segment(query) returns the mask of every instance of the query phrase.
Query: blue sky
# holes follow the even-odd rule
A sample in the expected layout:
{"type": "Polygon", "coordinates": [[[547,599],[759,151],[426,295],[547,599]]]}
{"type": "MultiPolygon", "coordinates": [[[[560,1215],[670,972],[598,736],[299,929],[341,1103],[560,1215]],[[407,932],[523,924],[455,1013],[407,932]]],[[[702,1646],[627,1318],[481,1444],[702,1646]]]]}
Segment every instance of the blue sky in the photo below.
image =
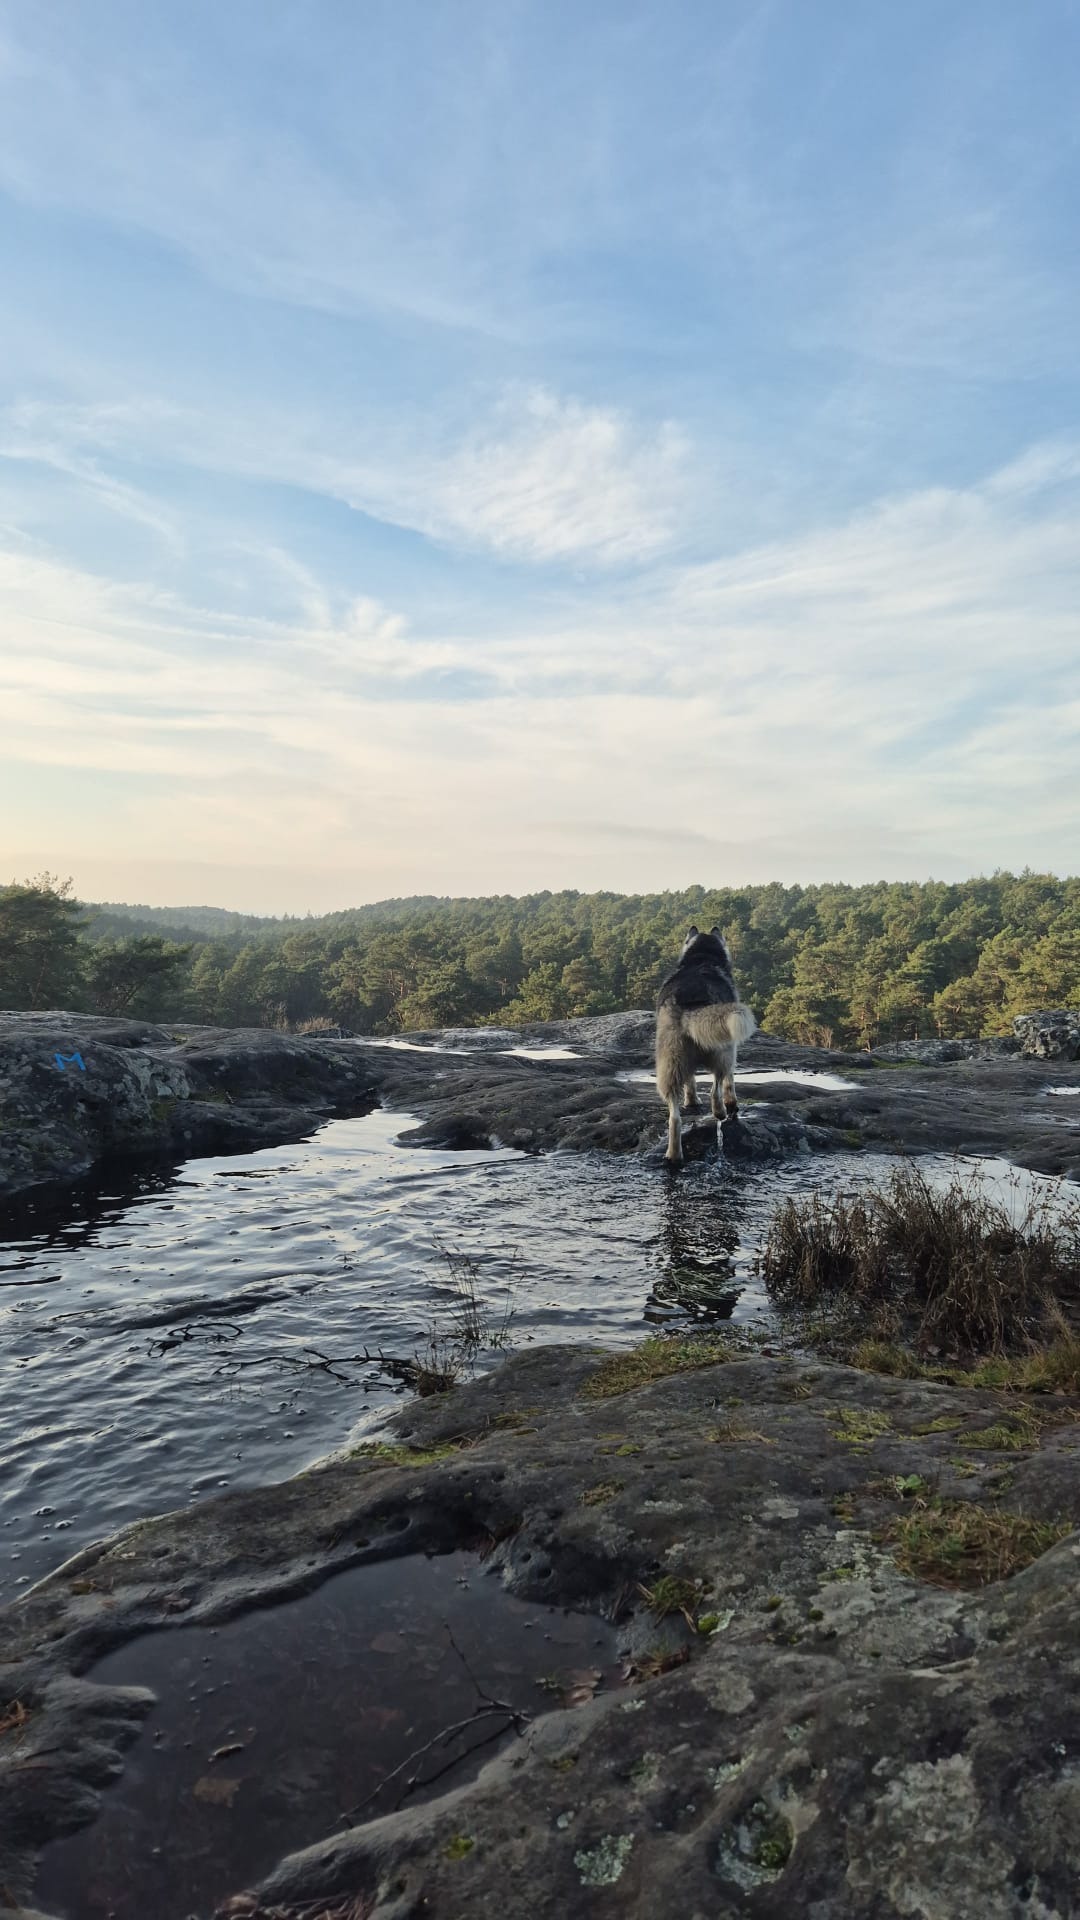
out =
{"type": "Polygon", "coordinates": [[[1004,865],[1076,870],[1080,809],[1080,5],[861,4],[379,0],[0,0],[0,875],[70,872],[83,896],[314,912],[391,894],[963,875],[1004,865]]]}

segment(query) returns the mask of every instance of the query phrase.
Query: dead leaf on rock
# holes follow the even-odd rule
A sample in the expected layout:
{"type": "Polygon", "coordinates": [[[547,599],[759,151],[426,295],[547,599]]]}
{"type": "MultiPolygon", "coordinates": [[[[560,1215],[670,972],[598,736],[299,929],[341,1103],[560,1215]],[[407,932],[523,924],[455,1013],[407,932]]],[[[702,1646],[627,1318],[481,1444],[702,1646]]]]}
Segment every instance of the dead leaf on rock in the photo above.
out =
{"type": "Polygon", "coordinates": [[[365,1894],[285,1905],[264,1906],[253,1894],[239,1894],[216,1910],[214,1920],[369,1920],[372,1910],[373,1900],[365,1894]]]}
{"type": "Polygon", "coordinates": [[[205,1803],[231,1807],[242,1782],[241,1780],[222,1777],[205,1775],[200,1777],[195,1783],[193,1789],[194,1796],[205,1803]]]}
{"type": "Polygon", "coordinates": [[[209,1757],[211,1762],[227,1758],[245,1750],[245,1744],[242,1740],[222,1745],[215,1749],[209,1757]]]}
{"type": "Polygon", "coordinates": [[[15,1699],[0,1711],[0,1734],[24,1727],[30,1716],[27,1709],[21,1701],[15,1699]]]}
{"type": "Polygon", "coordinates": [[[687,1663],[691,1657],[688,1646],[668,1652],[664,1651],[644,1654],[627,1663],[624,1669],[624,1677],[631,1682],[658,1677],[687,1663]]]}
{"type": "Polygon", "coordinates": [[[573,1707],[590,1702],[602,1684],[603,1676],[601,1670],[593,1668],[566,1671],[558,1675],[561,1703],[564,1707],[573,1707]]]}

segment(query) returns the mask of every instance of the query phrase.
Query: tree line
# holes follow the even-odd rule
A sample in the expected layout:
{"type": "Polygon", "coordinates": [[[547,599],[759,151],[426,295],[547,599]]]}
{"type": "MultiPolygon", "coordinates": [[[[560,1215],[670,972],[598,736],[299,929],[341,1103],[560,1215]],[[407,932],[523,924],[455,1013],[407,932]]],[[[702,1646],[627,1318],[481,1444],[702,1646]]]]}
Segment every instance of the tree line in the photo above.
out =
{"type": "Polygon", "coordinates": [[[1024,871],[959,882],[747,886],[637,895],[565,892],[466,899],[412,897],[317,917],[268,919],[209,909],[175,910],[80,903],[69,884],[48,874],[0,888],[0,1007],[18,1009],[68,1008],[176,1022],[294,1028],[322,1020],[370,1035],[447,1026],[525,1023],[649,1006],[689,924],[719,925],[729,941],[742,994],[772,1033],[811,1044],[859,1048],[910,1037],[991,1035],[1007,1031],[1014,1013],[1080,1004],[1080,880],[1024,871]]]}

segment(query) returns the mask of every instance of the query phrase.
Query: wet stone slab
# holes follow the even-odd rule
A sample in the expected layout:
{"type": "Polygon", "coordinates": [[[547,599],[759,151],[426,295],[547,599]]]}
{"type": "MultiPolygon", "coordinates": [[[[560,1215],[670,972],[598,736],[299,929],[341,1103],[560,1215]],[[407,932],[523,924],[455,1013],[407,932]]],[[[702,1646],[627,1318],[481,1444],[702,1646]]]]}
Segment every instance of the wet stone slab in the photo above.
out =
{"type": "Polygon", "coordinates": [[[220,1628],[180,1628],[147,1634],[105,1657],[87,1677],[104,1685],[151,1688],[157,1702],[94,1824],[46,1850],[37,1898],[59,1920],[198,1920],[270,1869],[282,1854],[442,1792],[474,1776],[483,1759],[526,1735],[533,1717],[554,1705],[575,1703],[622,1684],[614,1627],[597,1617],[517,1600],[473,1555],[460,1552],[431,1558],[416,1555],[342,1573],[299,1601],[250,1613],[220,1628]]]}

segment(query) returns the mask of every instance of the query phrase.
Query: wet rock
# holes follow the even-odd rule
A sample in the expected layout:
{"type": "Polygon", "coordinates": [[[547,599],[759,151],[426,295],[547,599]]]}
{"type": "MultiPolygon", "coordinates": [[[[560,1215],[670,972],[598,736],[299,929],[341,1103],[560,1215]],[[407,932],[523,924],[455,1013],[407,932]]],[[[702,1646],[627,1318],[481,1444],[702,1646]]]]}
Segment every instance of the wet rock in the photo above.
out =
{"type": "Polygon", "coordinates": [[[737,1158],[785,1158],[791,1155],[810,1152],[810,1137],[806,1126],[798,1115],[776,1106],[742,1106],[736,1115],[725,1118],[721,1124],[723,1150],[726,1156],[737,1158]]]}
{"type": "MultiPolygon", "coordinates": [[[[261,1905],[303,1911],[364,1896],[373,1920],[424,1914],[561,1920],[601,1898],[612,1915],[835,1916],[935,1915],[944,1920],[1069,1920],[1080,1870],[1077,1726],[1080,1722],[1079,1538],[1071,1533],[1012,1577],[966,1591],[902,1573],[886,1537],[906,1514],[931,1511],[930,1495],[983,1508],[997,1528],[1013,1516],[1076,1524],[1080,1517],[1072,1405],[1056,1402],[1038,1440],[1003,1457],[978,1441],[1001,1412],[999,1395],[896,1379],[795,1359],[733,1358],[618,1392],[607,1355],[565,1347],[525,1354],[473,1385],[402,1409],[379,1452],[337,1461],[277,1487],[241,1492],[134,1527],[81,1555],[0,1617],[0,1698],[26,1703],[17,1749],[0,1746],[0,1883],[30,1901],[36,1849],[87,1820],[143,1721],[146,1695],[83,1678],[95,1658],[153,1628],[226,1625],[232,1616],[303,1591],[344,1567],[486,1542],[488,1572],[520,1597],[613,1615],[635,1687],[544,1711],[470,1782],[341,1831],[275,1865],[270,1831],[261,1905]]],[[[333,1668],[334,1642],[310,1650],[333,1668]]]]}
{"type": "Polygon", "coordinates": [[[192,1154],[237,1151],[302,1136],[332,1114],[366,1112],[376,1100],[362,1051],[346,1043],[305,1040],[270,1032],[169,1031],[152,1025],[79,1015],[0,1013],[0,1199],[45,1183],[72,1183],[95,1166],[135,1157],[184,1158],[192,1154]]]}
{"type": "Polygon", "coordinates": [[[488,1151],[494,1146],[487,1127],[480,1115],[470,1113],[450,1112],[444,1113],[398,1135],[398,1143],[403,1146],[435,1148],[452,1151],[488,1151]]]}
{"type": "MultiPolygon", "coordinates": [[[[723,1131],[722,1150],[734,1156],[772,1160],[807,1152],[858,1149],[986,1153],[1050,1173],[1080,1177],[1080,1129],[1068,1103],[1045,1099],[1045,1067],[1023,1056],[984,1049],[975,1057],[946,1062],[853,1055],[798,1046],[758,1033],[740,1052],[740,1067],[840,1074],[855,1086],[832,1089],[808,1081],[738,1082],[740,1127],[723,1131]]],[[[666,1137],[665,1111],[651,1086],[620,1081],[621,1057],[587,1050],[586,1022],[562,1022],[528,1030],[531,1044],[578,1044],[579,1059],[525,1060],[496,1050],[460,1055],[413,1053],[374,1045],[365,1049],[385,1104],[434,1120],[464,1111],[479,1118],[493,1140],[535,1151],[562,1150],[642,1154],[650,1164],[663,1162],[666,1137]]],[[[686,1115],[686,1158],[701,1158],[717,1151],[716,1132],[709,1117],[686,1115]]],[[[604,1046],[642,1036],[649,1015],[605,1016],[599,1037],[604,1046]]],[[[1058,1074],[1067,1081],[1073,1070],[1063,1063],[1058,1074]]]]}
{"type": "Polygon", "coordinates": [[[1013,1022],[1015,1036],[1024,1055],[1040,1059],[1080,1060],[1080,1009],[1074,1009],[1020,1015],[1013,1022]]]}
{"type": "Polygon", "coordinates": [[[633,1010],[625,1012],[581,1017],[530,1029],[530,1034],[539,1039],[542,1034],[557,1042],[584,1052],[613,1059],[622,1064],[651,1065],[655,1038],[655,1013],[645,1010],[633,1010]]]}

